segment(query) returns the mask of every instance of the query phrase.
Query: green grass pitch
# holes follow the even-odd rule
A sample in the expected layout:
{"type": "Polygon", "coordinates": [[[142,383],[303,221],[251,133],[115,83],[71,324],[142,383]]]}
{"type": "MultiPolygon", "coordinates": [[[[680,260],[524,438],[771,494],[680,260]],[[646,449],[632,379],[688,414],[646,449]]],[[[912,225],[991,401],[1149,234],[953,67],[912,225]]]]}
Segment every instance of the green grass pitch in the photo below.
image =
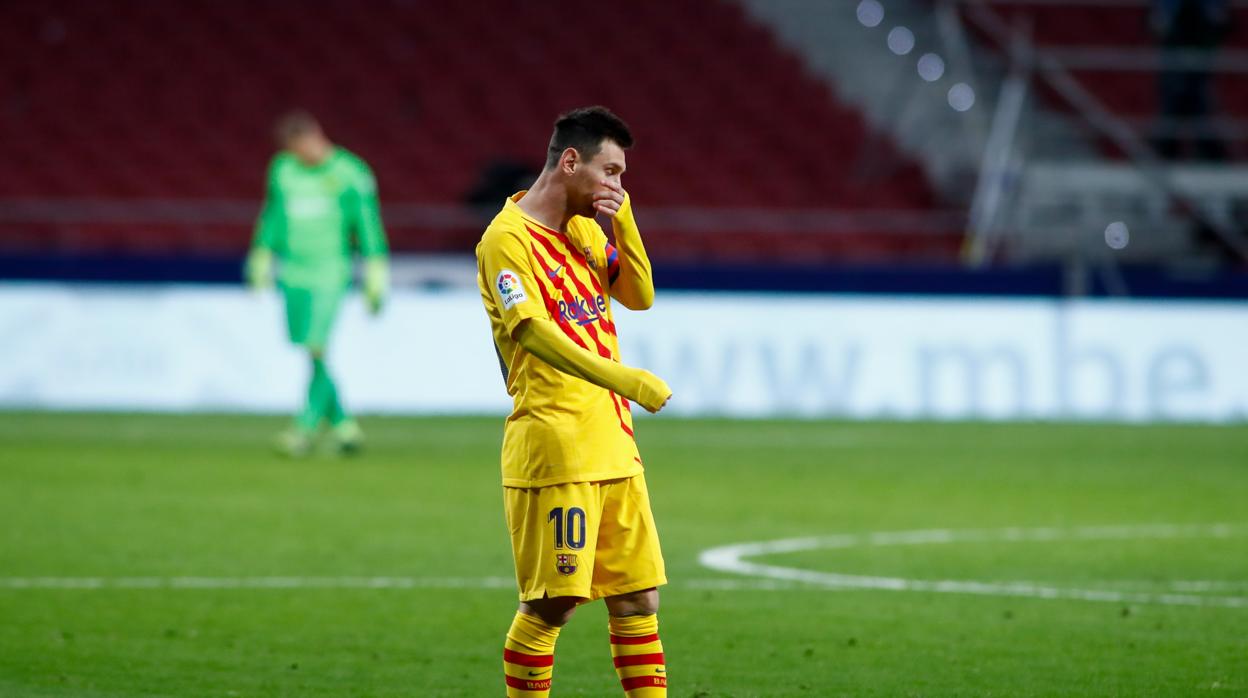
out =
{"type": "MultiPolygon", "coordinates": [[[[1248,695],[1248,428],[696,421],[660,417],[640,422],[638,432],[672,583],[663,590],[662,630],[674,696],[883,696],[1248,695]],[[815,580],[780,583],[701,567],[700,551],[733,543],[863,533],[853,545],[766,554],[750,561],[815,573],[1103,591],[1111,601],[867,589],[836,589],[815,580]],[[930,530],[984,531],[983,537],[935,544],[878,545],[869,533],[930,530]],[[1158,537],[1139,527],[1117,537],[1080,537],[1081,526],[1196,526],[1158,537]],[[1012,540],[1001,530],[1015,527],[1057,530],[1053,538],[1012,540]],[[1209,524],[1232,525],[1215,536],[1209,524]]],[[[360,457],[283,460],[265,450],[282,419],[250,417],[0,413],[0,697],[263,696],[500,696],[501,640],[516,605],[497,477],[501,419],[365,419],[370,447],[360,457]],[[360,588],[358,578],[391,577],[387,588],[360,588]]],[[[554,695],[619,696],[609,657],[603,608],[598,604],[582,608],[559,640],[554,695]]]]}

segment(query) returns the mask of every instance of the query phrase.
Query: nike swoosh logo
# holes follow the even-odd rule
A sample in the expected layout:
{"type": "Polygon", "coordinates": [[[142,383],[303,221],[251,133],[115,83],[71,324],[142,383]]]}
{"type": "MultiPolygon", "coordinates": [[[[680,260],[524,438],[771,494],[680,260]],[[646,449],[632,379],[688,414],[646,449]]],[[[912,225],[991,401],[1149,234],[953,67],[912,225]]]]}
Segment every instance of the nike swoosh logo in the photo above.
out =
{"type": "Polygon", "coordinates": [[[554,279],[558,277],[559,272],[563,269],[563,265],[561,265],[554,270],[547,272],[549,278],[554,279]]]}
{"type": "Polygon", "coordinates": [[[531,677],[535,677],[543,675],[549,672],[549,670],[539,671],[541,672],[535,672],[531,670],[527,673],[531,677]]]}
{"type": "Polygon", "coordinates": [[[665,674],[667,670],[663,669],[655,669],[655,673],[660,674],[665,674]]]}

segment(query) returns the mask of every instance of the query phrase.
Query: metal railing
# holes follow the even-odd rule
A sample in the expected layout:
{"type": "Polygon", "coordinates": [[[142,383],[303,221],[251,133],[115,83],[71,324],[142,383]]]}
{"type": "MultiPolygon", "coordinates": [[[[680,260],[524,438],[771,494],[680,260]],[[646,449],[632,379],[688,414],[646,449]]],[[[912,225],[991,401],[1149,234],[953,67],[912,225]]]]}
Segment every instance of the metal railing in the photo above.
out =
{"type": "MultiPolygon", "coordinates": [[[[711,234],[735,232],[837,234],[871,231],[923,236],[957,234],[965,229],[966,214],[957,210],[844,210],[828,208],[727,208],[668,206],[647,206],[637,214],[646,226],[667,231],[711,234]]],[[[251,226],[260,210],[260,200],[139,199],[133,200],[58,198],[0,199],[0,224],[47,224],[228,225],[251,226]]],[[[438,230],[481,229],[497,211],[497,207],[475,207],[453,204],[410,203],[383,203],[383,213],[387,226],[438,230]]]]}
{"type": "MultiPolygon", "coordinates": [[[[1042,81],[1072,108],[1089,130],[1124,153],[1143,181],[1175,210],[1187,212],[1197,224],[1214,233],[1224,247],[1244,259],[1248,259],[1248,241],[1235,226],[1193,191],[1176,186],[1169,168],[1159,158],[1153,147],[1140,133],[1139,125],[1113,113],[1071,73],[1071,57],[1085,61],[1114,54],[1114,48],[1064,55],[1054,49],[1037,47],[1025,27],[1012,26],[992,9],[993,4],[1092,6],[1096,5],[1143,6],[1145,2],[1086,0],[1081,2],[1020,0],[958,0],[964,7],[964,15],[1010,59],[1013,69],[1006,83],[993,125],[993,136],[984,157],[964,257],[969,264],[982,264],[989,259],[999,232],[1001,194],[1010,170],[1004,166],[1016,156],[1015,138],[1007,137],[1017,125],[1019,117],[1009,104],[1018,98],[1011,97],[1010,82],[1026,78],[1042,81]]],[[[1245,67],[1239,63],[1241,56],[1232,55],[1225,61],[1226,67],[1236,72],[1245,67]]],[[[1127,62],[1142,57],[1141,53],[1127,53],[1105,63],[1127,62]]],[[[1154,69],[1167,59],[1153,52],[1154,69]]],[[[1077,257],[1071,261],[1072,266],[1084,265],[1086,260],[1077,257]]],[[[1143,69],[1133,63],[1133,69],[1143,69]]]]}

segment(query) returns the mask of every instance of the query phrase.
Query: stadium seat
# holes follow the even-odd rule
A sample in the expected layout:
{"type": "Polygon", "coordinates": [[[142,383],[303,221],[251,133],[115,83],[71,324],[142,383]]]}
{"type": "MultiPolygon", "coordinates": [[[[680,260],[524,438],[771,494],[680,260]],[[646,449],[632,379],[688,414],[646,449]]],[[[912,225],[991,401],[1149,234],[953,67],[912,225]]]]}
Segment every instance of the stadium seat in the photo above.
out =
{"type": "MultiPolygon", "coordinates": [[[[294,105],[316,113],[332,136],[373,164],[385,203],[458,204],[486,167],[502,155],[538,167],[554,113],[589,103],[607,103],[629,120],[639,138],[626,181],[636,199],[654,207],[845,209],[927,209],[935,200],[920,169],[878,139],[869,139],[864,122],[736,5],[716,0],[651,0],[587,5],[573,0],[521,3],[498,0],[441,0],[359,3],[331,0],[309,5],[282,0],[224,3],[197,0],[175,3],[135,3],[124,0],[11,0],[0,8],[0,126],[13,138],[0,139],[0,158],[18,170],[0,177],[0,199],[259,200],[274,117],[294,105]],[[859,161],[868,157],[899,163],[886,182],[861,183],[859,161]],[[568,42],[565,26],[572,16],[579,27],[597,27],[599,40],[568,42]]],[[[136,226],[134,235],[119,235],[112,224],[78,223],[72,236],[47,236],[47,244],[128,250],[219,251],[226,243],[244,248],[250,226],[209,221],[200,224],[136,226]]],[[[718,254],[751,259],[794,251],[889,257],[906,253],[903,243],[862,230],[865,236],[806,235],[800,244],[781,243],[766,234],[714,241],[718,254]]],[[[391,226],[397,250],[469,252],[479,230],[406,231],[391,226]]],[[[705,236],[682,242],[673,230],[657,251],[705,249],[705,236]]]]}

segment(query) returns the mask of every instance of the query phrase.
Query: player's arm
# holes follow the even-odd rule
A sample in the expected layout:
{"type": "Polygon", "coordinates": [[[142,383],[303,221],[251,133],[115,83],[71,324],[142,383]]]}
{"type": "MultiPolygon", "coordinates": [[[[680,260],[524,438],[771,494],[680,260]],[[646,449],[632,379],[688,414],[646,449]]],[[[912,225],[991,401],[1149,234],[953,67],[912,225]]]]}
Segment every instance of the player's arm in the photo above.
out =
{"type": "Polygon", "coordinates": [[[623,365],[579,347],[550,317],[548,311],[537,296],[541,291],[539,276],[534,273],[528,247],[517,231],[493,227],[487,230],[478,249],[478,259],[483,286],[494,293],[500,318],[508,334],[527,352],[558,370],[612,391],[636,402],[651,411],[658,411],[672,393],[663,381],[647,371],[623,365]]]}
{"type": "Polygon", "coordinates": [[[655,295],[650,262],[646,253],[639,230],[632,212],[631,199],[622,188],[608,181],[604,181],[605,191],[595,195],[595,207],[601,212],[611,216],[615,242],[614,248],[608,246],[608,278],[612,297],[631,310],[645,310],[653,305],[655,295]]]}
{"type": "Polygon", "coordinates": [[[520,322],[513,336],[522,348],[559,371],[590,382],[631,400],[651,412],[659,412],[673,393],[663,380],[646,370],[625,365],[592,353],[575,344],[551,319],[531,318],[520,322]]]}
{"type": "Polygon", "coordinates": [[[252,245],[245,266],[245,276],[248,284],[254,288],[264,288],[271,284],[273,252],[280,247],[286,231],[286,218],[284,202],[277,174],[278,167],[276,161],[269,168],[265,197],[260,214],[256,222],[252,245]]]}
{"type": "Polygon", "coordinates": [[[377,313],[383,304],[389,288],[388,243],[382,222],[375,178],[370,168],[362,160],[359,164],[353,199],[356,209],[353,213],[359,250],[364,260],[364,292],[370,311],[377,313]]]}

